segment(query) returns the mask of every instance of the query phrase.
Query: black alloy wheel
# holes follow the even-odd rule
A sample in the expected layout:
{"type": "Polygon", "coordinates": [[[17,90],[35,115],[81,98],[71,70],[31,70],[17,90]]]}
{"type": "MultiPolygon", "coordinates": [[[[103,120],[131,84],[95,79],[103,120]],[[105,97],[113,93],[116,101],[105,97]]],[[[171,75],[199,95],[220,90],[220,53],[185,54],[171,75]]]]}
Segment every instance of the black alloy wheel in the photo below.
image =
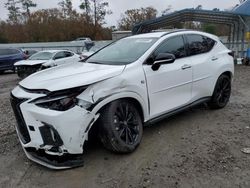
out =
{"type": "Polygon", "coordinates": [[[114,120],[115,128],[120,139],[127,144],[132,145],[136,142],[139,136],[140,126],[138,122],[139,121],[140,121],[136,112],[134,108],[130,108],[132,107],[127,103],[121,103],[118,106],[114,115],[114,120]]]}
{"type": "Polygon", "coordinates": [[[101,115],[99,119],[99,134],[104,147],[112,151],[120,153],[129,153],[135,150],[141,142],[143,130],[142,118],[137,108],[134,103],[128,100],[123,99],[117,100],[109,104],[102,110],[101,115]]]}
{"type": "Polygon", "coordinates": [[[224,108],[227,104],[229,101],[231,93],[231,79],[226,75],[221,75],[218,80],[216,84],[215,88],[210,104],[211,108],[216,109],[224,108]]]}

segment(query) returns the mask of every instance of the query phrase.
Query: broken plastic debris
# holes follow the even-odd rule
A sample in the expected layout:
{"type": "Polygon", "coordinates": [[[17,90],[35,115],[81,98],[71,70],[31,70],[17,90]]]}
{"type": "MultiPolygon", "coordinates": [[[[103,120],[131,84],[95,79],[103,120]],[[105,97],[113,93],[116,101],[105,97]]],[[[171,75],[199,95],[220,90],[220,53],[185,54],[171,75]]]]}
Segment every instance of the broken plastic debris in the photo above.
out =
{"type": "Polygon", "coordinates": [[[246,154],[250,154],[250,148],[245,148],[241,149],[242,152],[246,154]]]}

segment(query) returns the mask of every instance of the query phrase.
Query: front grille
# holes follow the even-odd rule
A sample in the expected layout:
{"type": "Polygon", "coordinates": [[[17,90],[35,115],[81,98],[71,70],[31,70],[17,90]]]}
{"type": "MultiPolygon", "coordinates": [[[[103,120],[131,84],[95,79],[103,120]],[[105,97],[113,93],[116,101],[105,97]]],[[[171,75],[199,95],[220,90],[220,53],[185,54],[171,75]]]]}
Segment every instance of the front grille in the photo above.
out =
{"type": "Polygon", "coordinates": [[[24,102],[29,99],[21,99],[14,97],[11,93],[11,99],[10,97],[12,107],[17,121],[17,127],[16,125],[19,135],[19,136],[22,142],[25,144],[31,141],[29,133],[25,122],[21,111],[20,108],[20,104],[24,102]]]}
{"type": "Polygon", "coordinates": [[[26,77],[38,71],[41,66],[42,65],[37,65],[33,66],[17,66],[17,71],[20,76],[26,77]]]}

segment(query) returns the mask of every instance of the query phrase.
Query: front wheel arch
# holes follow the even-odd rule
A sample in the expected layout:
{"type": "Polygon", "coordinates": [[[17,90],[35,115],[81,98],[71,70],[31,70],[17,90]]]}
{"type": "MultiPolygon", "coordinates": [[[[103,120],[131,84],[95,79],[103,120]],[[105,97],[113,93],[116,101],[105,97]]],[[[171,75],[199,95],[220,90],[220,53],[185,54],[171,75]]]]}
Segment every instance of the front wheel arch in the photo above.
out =
{"type": "Polygon", "coordinates": [[[135,102],[136,106],[137,107],[143,121],[144,122],[148,120],[149,118],[149,112],[148,103],[146,99],[144,100],[141,96],[134,92],[124,92],[122,93],[118,93],[108,97],[104,98],[95,104],[94,105],[93,109],[92,110],[91,109],[92,113],[96,114],[100,113],[101,110],[106,106],[112,102],[116,100],[126,99],[131,101],[135,102]]]}
{"type": "Polygon", "coordinates": [[[139,112],[139,113],[143,121],[144,119],[144,115],[143,108],[139,101],[137,99],[130,97],[124,97],[122,98],[118,98],[114,100],[113,100],[106,104],[101,108],[99,109],[97,113],[99,113],[108,105],[116,100],[126,100],[134,104],[135,104],[136,107],[139,112]]]}

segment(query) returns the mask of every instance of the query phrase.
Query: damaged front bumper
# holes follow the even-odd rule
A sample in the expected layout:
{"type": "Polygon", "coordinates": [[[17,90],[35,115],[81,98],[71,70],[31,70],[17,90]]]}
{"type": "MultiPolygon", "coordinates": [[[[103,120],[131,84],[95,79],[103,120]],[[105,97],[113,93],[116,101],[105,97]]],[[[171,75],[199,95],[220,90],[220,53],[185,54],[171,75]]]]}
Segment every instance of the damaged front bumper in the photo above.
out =
{"type": "Polygon", "coordinates": [[[16,129],[21,143],[25,153],[29,159],[42,165],[54,169],[63,169],[75,167],[83,165],[83,147],[84,143],[88,138],[88,132],[91,127],[98,117],[98,115],[93,114],[81,107],[76,106],[66,111],[58,111],[42,108],[30,102],[36,98],[43,96],[43,94],[31,93],[24,91],[22,88],[18,87],[11,92],[11,102],[14,113],[16,117],[17,123],[16,129]]]}

